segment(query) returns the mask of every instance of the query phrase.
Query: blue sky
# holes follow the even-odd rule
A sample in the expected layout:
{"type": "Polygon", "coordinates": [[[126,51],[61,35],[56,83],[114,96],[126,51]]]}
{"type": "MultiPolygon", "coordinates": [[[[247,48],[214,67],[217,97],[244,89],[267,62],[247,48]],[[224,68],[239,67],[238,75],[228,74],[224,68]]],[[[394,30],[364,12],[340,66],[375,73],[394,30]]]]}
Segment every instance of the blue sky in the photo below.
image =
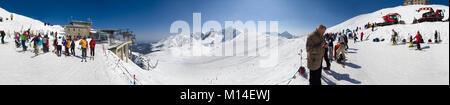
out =
{"type": "MultiPolygon", "coordinates": [[[[324,24],[329,27],[333,26],[357,15],[372,12],[384,8],[398,6],[402,4],[404,0],[0,0],[0,7],[12,12],[20,14],[46,22],[63,25],[67,24],[71,19],[76,20],[87,21],[87,18],[91,18],[93,22],[93,28],[98,29],[123,29],[128,28],[134,31],[137,35],[138,40],[143,41],[156,41],[168,36],[171,23],[177,20],[182,20],[187,21],[192,27],[192,13],[197,12],[202,13],[202,23],[212,19],[220,22],[241,20],[245,22],[249,20],[260,21],[279,21],[279,32],[287,31],[297,33],[307,33],[313,30],[319,24],[324,24]]],[[[431,4],[436,4],[449,5],[449,0],[431,0],[431,4]]]]}

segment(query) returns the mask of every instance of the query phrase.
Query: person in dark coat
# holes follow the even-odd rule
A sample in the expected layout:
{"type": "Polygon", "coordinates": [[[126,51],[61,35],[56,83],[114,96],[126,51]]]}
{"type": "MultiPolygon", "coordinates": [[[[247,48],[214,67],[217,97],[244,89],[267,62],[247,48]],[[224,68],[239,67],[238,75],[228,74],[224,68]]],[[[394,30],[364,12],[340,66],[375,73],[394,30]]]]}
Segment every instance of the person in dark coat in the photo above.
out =
{"type": "Polygon", "coordinates": [[[308,35],[306,43],[307,59],[307,65],[309,70],[310,68],[310,77],[309,79],[310,85],[321,85],[322,69],[322,65],[323,59],[322,61],[325,52],[325,48],[329,47],[328,46],[323,38],[323,36],[326,30],[326,27],[323,25],[319,25],[316,30],[309,35],[308,35]]]}

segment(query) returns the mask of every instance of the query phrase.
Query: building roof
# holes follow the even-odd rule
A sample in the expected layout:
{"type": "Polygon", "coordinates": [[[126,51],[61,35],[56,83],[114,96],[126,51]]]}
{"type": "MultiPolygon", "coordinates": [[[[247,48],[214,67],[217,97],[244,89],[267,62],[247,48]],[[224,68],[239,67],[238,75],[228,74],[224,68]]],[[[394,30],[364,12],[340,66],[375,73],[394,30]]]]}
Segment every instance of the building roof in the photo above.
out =
{"type": "Polygon", "coordinates": [[[70,25],[66,25],[65,28],[90,28],[87,26],[78,26],[70,25]]]}
{"type": "Polygon", "coordinates": [[[68,24],[78,23],[79,24],[89,24],[89,25],[93,23],[90,22],[78,21],[72,21],[68,24]]]}

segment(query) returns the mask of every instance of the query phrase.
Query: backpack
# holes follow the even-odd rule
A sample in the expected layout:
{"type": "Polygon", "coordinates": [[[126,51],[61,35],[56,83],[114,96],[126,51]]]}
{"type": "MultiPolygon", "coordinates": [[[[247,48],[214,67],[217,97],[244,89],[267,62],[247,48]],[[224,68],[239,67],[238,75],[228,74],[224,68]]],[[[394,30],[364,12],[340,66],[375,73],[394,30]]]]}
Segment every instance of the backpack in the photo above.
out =
{"type": "Polygon", "coordinates": [[[72,44],[69,46],[72,48],[76,47],[75,46],[73,39],[71,42],[72,44]]]}

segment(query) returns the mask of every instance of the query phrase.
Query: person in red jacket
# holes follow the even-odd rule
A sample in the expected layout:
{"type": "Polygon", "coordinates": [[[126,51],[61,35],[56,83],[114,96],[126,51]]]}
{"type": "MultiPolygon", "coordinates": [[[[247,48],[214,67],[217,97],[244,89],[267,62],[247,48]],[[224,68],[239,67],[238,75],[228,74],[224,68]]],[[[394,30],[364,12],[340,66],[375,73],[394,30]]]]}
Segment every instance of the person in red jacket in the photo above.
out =
{"type": "Polygon", "coordinates": [[[415,42],[414,43],[416,44],[417,48],[417,50],[421,50],[420,44],[421,42],[421,35],[419,31],[418,31],[415,37],[413,38],[415,38],[415,42]]]}
{"type": "Polygon", "coordinates": [[[363,41],[363,37],[364,33],[362,31],[361,34],[360,40],[363,41]]]}
{"type": "Polygon", "coordinates": [[[336,55],[337,49],[338,49],[343,45],[345,44],[341,43],[337,43],[339,44],[335,45],[334,50],[334,59],[337,60],[336,55]]]}
{"type": "Polygon", "coordinates": [[[95,54],[95,48],[96,42],[94,38],[91,38],[91,41],[89,42],[90,50],[91,58],[92,60],[95,54]]]}

